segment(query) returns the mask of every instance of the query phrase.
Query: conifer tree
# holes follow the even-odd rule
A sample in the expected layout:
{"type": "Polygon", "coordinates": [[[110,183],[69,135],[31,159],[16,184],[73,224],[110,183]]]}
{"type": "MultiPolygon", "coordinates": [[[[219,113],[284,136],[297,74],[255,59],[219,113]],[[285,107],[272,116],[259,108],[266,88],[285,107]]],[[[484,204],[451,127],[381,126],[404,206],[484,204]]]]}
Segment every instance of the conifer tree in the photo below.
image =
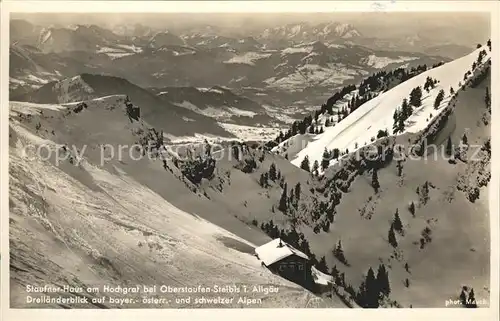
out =
{"type": "Polygon", "coordinates": [[[413,201],[412,201],[409,207],[409,210],[413,217],[415,217],[415,205],[413,201]]]}
{"type": "Polygon", "coordinates": [[[394,111],[393,116],[394,123],[397,123],[398,115],[398,110],[397,107],[394,111]]]}
{"type": "Polygon", "coordinates": [[[324,273],[328,273],[328,267],[326,261],[325,256],[322,256],[319,262],[318,263],[318,267],[317,265],[318,270],[324,273]]]}
{"type": "Polygon", "coordinates": [[[328,168],[330,161],[331,154],[330,153],[325,147],[322,158],[321,167],[323,171],[327,168],[328,168]]]}
{"type": "Polygon", "coordinates": [[[466,145],[468,145],[468,139],[466,133],[464,133],[462,137],[462,143],[466,145]]]}
{"type": "Polygon", "coordinates": [[[400,117],[401,117],[400,113],[398,109],[396,109],[393,115],[393,121],[394,119],[393,128],[393,133],[396,134],[399,132],[400,122],[400,117]]]}
{"type": "Polygon", "coordinates": [[[297,201],[300,199],[301,190],[301,186],[300,182],[298,182],[295,187],[295,197],[297,201]]]}
{"type": "Polygon", "coordinates": [[[283,212],[286,212],[287,208],[287,183],[284,183],[283,191],[280,199],[278,209],[283,212]]]}
{"type": "Polygon", "coordinates": [[[410,103],[412,106],[419,107],[421,106],[422,91],[420,86],[418,86],[411,91],[410,96],[410,103]]]}
{"type": "Polygon", "coordinates": [[[459,298],[460,298],[460,302],[465,306],[467,303],[467,297],[466,295],[465,290],[466,289],[462,288],[459,298]]]}
{"type": "Polygon", "coordinates": [[[397,209],[394,217],[393,224],[395,230],[399,232],[402,232],[403,228],[403,226],[397,209]]]}
{"type": "Polygon", "coordinates": [[[381,294],[388,296],[390,293],[390,286],[388,274],[384,264],[380,264],[377,273],[377,278],[376,278],[379,290],[381,294]]]}
{"type": "Polygon", "coordinates": [[[301,164],[300,168],[306,171],[310,172],[310,165],[308,156],[306,155],[301,163],[301,164]]]}
{"type": "Polygon", "coordinates": [[[365,298],[366,302],[366,307],[371,308],[377,308],[379,305],[378,300],[379,302],[379,287],[377,281],[376,281],[373,269],[370,267],[367,273],[365,284],[366,286],[366,294],[365,298]]]}
{"type": "Polygon", "coordinates": [[[338,269],[337,268],[335,264],[332,268],[332,269],[330,273],[331,277],[332,275],[333,280],[335,280],[339,273],[338,269]]]}
{"type": "Polygon", "coordinates": [[[314,175],[318,175],[319,173],[319,164],[318,160],[315,160],[313,164],[312,171],[312,172],[314,175]]]}
{"type": "Polygon", "coordinates": [[[347,261],[344,252],[342,248],[341,240],[339,240],[337,244],[337,245],[333,251],[334,256],[341,262],[345,264],[347,264],[347,261]]]}
{"type": "Polygon", "coordinates": [[[401,117],[405,120],[409,118],[412,114],[413,113],[413,109],[411,105],[408,102],[406,98],[404,98],[402,103],[401,110],[401,117]]]}
{"type": "Polygon", "coordinates": [[[366,282],[364,281],[362,281],[358,289],[356,296],[356,301],[359,305],[360,306],[364,308],[368,307],[367,292],[366,282]]]}
{"type": "Polygon", "coordinates": [[[388,240],[391,245],[392,245],[395,249],[398,245],[394,231],[394,228],[392,223],[391,225],[388,234],[388,240]]]}
{"type": "Polygon", "coordinates": [[[471,289],[468,296],[467,305],[465,305],[469,308],[477,308],[477,305],[475,297],[474,289],[472,287],[471,289]]]}
{"type": "Polygon", "coordinates": [[[276,181],[277,177],[277,172],[275,163],[274,162],[270,165],[269,172],[269,179],[273,181],[276,181]]]}
{"type": "Polygon", "coordinates": [[[441,89],[436,97],[434,104],[434,108],[437,109],[438,109],[440,105],[444,98],[445,94],[443,89],[441,89]]]}
{"type": "Polygon", "coordinates": [[[398,128],[397,126],[398,132],[402,133],[404,131],[405,127],[405,120],[402,116],[402,114],[398,120],[398,128]]]}

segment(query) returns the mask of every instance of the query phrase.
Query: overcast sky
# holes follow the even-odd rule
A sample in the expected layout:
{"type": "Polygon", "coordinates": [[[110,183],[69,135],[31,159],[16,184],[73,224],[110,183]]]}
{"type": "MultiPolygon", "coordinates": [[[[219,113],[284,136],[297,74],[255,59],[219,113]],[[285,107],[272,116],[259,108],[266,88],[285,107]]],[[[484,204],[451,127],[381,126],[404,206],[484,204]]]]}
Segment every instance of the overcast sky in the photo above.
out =
{"type": "Polygon", "coordinates": [[[95,24],[103,26],[108,26],[116,24],[133,24],[138,23],[157,28],[180,28],[203,25],[210,25],[233,30],[241,30],[279,26],[288,23],[296,23],[301,22],[318,23],[335,21],[345,23],[351,23],[364,35],[370,37],[392,37],[400,35],[419,34],[434,34],[431,36],[450,37],[453,42],[462,42],[466,43],[484,41],[484,37],[489,37],[490,29],[489,13],[406,13],[370,12],[368,13],[279,13],[229,13],[225,14],[209,13],[158,13],[146,14],[142,13],[70,14],[66,13],[48,14],[13,14],[11,18],[21,18],[36,24],[48,25],[57,24],[67,25],[72,24],[95,24]]]}

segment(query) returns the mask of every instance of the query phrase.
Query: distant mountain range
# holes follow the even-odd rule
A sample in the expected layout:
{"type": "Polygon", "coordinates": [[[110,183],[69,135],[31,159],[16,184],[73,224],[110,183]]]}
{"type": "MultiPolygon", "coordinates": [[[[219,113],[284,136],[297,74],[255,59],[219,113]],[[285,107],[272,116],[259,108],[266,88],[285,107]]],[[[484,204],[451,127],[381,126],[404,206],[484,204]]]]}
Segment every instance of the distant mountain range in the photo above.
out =
{"type": "MultiPolygon", "coordinates": [[[[81,25],[43,28],[21,20],[11,20],[11,45],[10,88],[19,92],[33,86],[39,86],[45,82],[88,72],[112,75],[125,78],[144,87],[183,86],[207,87],[218,85],[240,88],[246,86],[266,86],[278,90],[301,90],[312,87],[326,87],[330,90],[346,82],[355,82],[368,73],[401,65],[430,64],[450,60],[441,56],[420,53],[379,50],[357,45],[350,40],[362,38],[353,26],[335,23],[315,25],[302,24],[266,29],[259,34],[241,37],[227,36],[212,31],[203,33],[198,30],[177,35],[169,31],[155,31],[138,25],[122,35],[95,25],[81,25]]],[[[443,53],[434,48],[435,53],[443,53]]]]}

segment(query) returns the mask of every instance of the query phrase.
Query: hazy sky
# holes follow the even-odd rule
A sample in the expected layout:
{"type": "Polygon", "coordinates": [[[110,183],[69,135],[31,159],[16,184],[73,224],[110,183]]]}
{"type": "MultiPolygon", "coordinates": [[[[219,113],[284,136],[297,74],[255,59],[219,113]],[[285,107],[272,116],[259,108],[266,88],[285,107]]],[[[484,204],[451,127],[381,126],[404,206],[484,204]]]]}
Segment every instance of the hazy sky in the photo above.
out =
{"type": "Polygon", "coordinates": [[[443,37],[457,38],[449,40],[467,43],[478,41],[483,41],[484,37],[488,37],[490,32],[490,22],[488,13],[406,13],[368,12],[366,13],[267,13],[229,13],[225,14],[209,13],[153,13],[149,14],[139,13],[135,14],[125,13],[79,14],[58,13],[50,14],[13,14],[11,18],[21,18],[37,24],[47,25],[56,24],[97,24],[103,26],[109,26],[115,24],[134,24],[138,23],[157,28],[180,28],[203,25],[210,25],[244,32],[248,29],[272,27],[289,23],[305,22],[316,23],[336,21],[346,23],[351,23],[364,35],[370,37],[391,37],[400,35],[436,33],[443,37]]]}

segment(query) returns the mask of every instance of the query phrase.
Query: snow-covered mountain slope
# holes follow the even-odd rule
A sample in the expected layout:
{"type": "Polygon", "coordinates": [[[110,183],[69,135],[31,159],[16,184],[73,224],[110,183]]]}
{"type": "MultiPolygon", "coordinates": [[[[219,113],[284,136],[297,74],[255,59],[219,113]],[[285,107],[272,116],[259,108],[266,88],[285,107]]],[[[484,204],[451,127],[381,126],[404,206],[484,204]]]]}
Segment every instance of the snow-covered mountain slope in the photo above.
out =
{"type": "Polygon", "coordinates": [[[315,24],[303,22],[305,23],[293,23],[273,28],[268,28],[258,35],[258,39],[270,41],[276,41],[285,40],[297,42],[312,41],[316,39],[330,41],[342,39],[349,39],[361,36],[360,32],[351,24],[349,24],[334,22],[315,24]]]}
{"type": "Polygon", "coordinates": [[[106,297],[130,301],[104,301],[92,304],[45,304],[46,307],[98,308],[247,307],[306,307],[312,299],[324,307],[343,306],[340,301],[323,301],[299,286],[270,273],[253,255],[254,242],[259,241],[259,234],[233,218],[224,208],[216,209],[191,191],[170,172],[162,168],[161,162],[145,158],[136,161],[124,154],[124,158],[112,158],[100,164],[98,148],[104,144],[115,146],[134,143],[135,135],[148,130],[149,126],[141,121],[130,123],[124,113],[123,96],[111,96],[89,101],[85,109],[75,109],[76,104],[58,105],[43,105],[18,102],[10,105],[9,173],[10,179],[10,252],[11,308],[39,307],[28,302],[25,297],[58,296],[77,298],[106,297]],[[159,293],[159,285],[181,288],[210,287],[211,292],[185,294],[192,297],[191,302],[175,302],[180,293],[159,293]],[[100,293],[69,291],[28,293],[26,285],[37,287],[99,287],[100,293]],[[227,303],[198,303],[193,300],[203,297],[212,300],[222,297],[235,298],[227,303]],[[254,285],[279,287],[279,294],[252,290],[254,285]],[[248,285],[248,294],[241,288],[240,293],[216,292],[215,287],[232,289],[248,285]],[[47,158],[30,152],[41,146],[53,156],[47,158]],[[157,286],[157,295],[147,295],[141,285],[157,286]],[[218,219],[246,239],[213,224],[218,219]],[[173,202],[186,202],[193,210],[189,212],[180,209],[173,202]],[[255,304],[239,301],[239,296],[257,300],[255,304]],[[170,301],[144,302],[145,298],[162,298],[170,301]],[[128,291],[105,292],[104,286],[128,291]],[[55,153],[68,156],[56,163],[55,153]]]}
{"type": "Polygon", "coordinates": [[[157,128],[162,129],[167,133],[177,136],[192,135],[196,133],[214,135],[229,138],[235,138],[232,134],[224,130],[214,119],[175,105],[168,101],[161,99],[154,94],[122,78],[109,76],[89,74],[83,74],[47,84],[36,90],[20,96],[11,98],[12,100],[54,104],[84,101],[110,95],[127,95],[141,110],[141,116],[157,128]]]}
{"type": "Polygon", "coordinates": [[[321,162],[324,149],[331,150],[337,148],[342,151],[353,152],[376,139],[379,130],[393,132],[394,116],[395,110],[400,108],[404,98],[409,99],[410,93],[416,87],[423,86],[428,76],[438,81],[435,87],[428,92],[422,89],[422,105],[414,109],[413,114],[405,121],[405,129],[401,134],[408,132],[415,133],[425,128],[431,121],[437,117],[450,100],[452,96],[450,89],[458,90],[467,79],[464,75],[471,69],[481,51],[486,50],[487,55],[483,59],[483,65],[489,58],[489,51],[485,45],[470,54],[461,58],[432,69],[410,79],[390,90],[379,95],[361,106],[350,114],[339,123],[332,127],[328,127],[323,134],[318,135],[301,150],[291,162],[298,167],[307,155],[311,164],[315,161],[321,162]],[[440,90],[444,90],[445,95],[437,110],[434,107],[434,102],[440,90]]]}
{"type": "Polygon", "coordinates": [[[319,283],[328,283],[336,272],[335,283],[356,299],[370,266],[376,272],[381,263],[388,273],[391,292],[380,306],[415,307],[444,307],[447,298],[458,298],[462,286],[473,287],[477,297],[488,299],[490,294],[489,273],[488,183],[491,177],[491,151],[490,138],[491,114],[484,98],[490,84],[489,64],[477,68],[463,89],[457,90],[457,97],[424,131],[383,138],[364,148],[360,159],[351,154],[342,162],[328,168],[321,177],[299,169],[282,156],[268,152],[260,146],[245,148],[229,161],[225,158],[217,161],[215,178],[201,181],[199,187],[205,190],[212,201],[230,209],[240,219],[259,227],[272,237],[290,238],[285,242],[297,242],[301,251],[310,250],[320,262],[326,261],[326,268],[319,263],[313,271],[319,283]],[[439,157],[411,157],[409,148],[424,139],[440,148],[446,148],[449,136],[451,153],[461,151],[458,146],[465,132],[470,145],[465,156],[453,161],[439,157]],[[397,211],[402,224],[402,230],[394,233],[398,245],[390,245],[387,235],[397,211]],[[405,146],[404,157],[389,158],[389,150],[399,156],[394,144],[405,146]],[[372,146],[387,151],[386,157],[373,158],[372,146]],[[332,253],[340,240],[346,261],[332,253]],[[377,174],[379,186],[375,189],[373,183],[374,170],[377,174]]]}

